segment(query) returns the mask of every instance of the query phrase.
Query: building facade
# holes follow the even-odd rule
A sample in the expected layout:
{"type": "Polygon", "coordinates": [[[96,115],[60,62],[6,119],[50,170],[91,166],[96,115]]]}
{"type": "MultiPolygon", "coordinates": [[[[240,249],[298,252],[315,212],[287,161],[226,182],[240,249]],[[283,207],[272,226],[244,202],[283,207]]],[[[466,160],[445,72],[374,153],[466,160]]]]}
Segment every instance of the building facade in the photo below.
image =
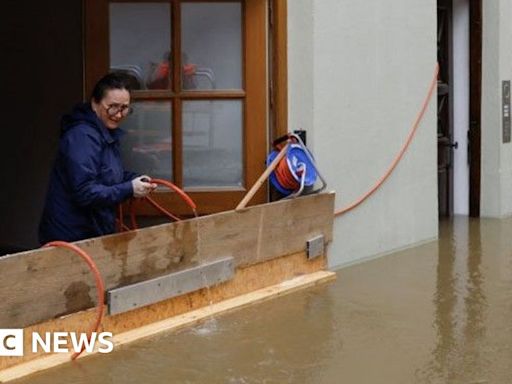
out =
{"type": "MultiPolygon", "coordinates": [[[[437,81],[437,93],[430,101],[412,143],[387,181],[364,203],[336,219],[334,241],[329,251],[331,268],[343,266],[438,238],[438,221],[455,214],[501,218],[512,214],[512,147],[510,141],[509,90],[512,73],[512,53],[508,46],[512,33],[512,0],[365,1],[343,0],[251,0],[206,2],[174,0],[121,2],[102,0],[70,0],[26,6],[18,3],[8,4],[9,22],[2,23],[6,44],[4,83],[7,97],[0,166],[5,183],[0,196],[0,244],[4,253],[37,247],[37,226],[58,139],[60,116],[87,96],[99,75],[113,69],[130,72],[139,85],[133,99],[137,110],[127,127],[131,134],[127,155],[132,166],[177,182],[192,194],[204,214],[233,208],[264,169],[264,162],[272,140],[288,130],[304,129],[307,133],[307,142],[330,189],[337,191],[336,208],[346,206],[370,189],[384,173],[402,147],[433,81],[437,81]],[[164,83],[154,77],[167,66],[164,83]],[[440,64],[439,78],[433,79],[438,60],[440,64]]],[[[263,190],[254,201],[263,204],[268,198],[263,190]]],[[[174,205],[172,196],[163,194],[162,201],[174,205]]]]}

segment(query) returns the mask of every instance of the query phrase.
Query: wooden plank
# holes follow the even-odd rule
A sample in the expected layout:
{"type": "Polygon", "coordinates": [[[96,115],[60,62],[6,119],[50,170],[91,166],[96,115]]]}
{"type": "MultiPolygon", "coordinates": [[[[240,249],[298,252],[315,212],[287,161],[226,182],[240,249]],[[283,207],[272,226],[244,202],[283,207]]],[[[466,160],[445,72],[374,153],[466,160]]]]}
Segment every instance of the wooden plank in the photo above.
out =
{"type": "Polygon", "coordinates": [[[244,209],[255,194],[260,188],[277,166],[282,159],[286,156],[290,144],[288,141],[285,146],[281,148],[277,156],[275,157],[255,183],[234,210],[238,211],[244,209]]]}
{"type": "MultiPolygon", "coordinates": [[[[171,223],[130,232],[81,241],[76,243],[94,258],[104,279],[107,289],[137,282],[196,265],[230,256],[234,258],[237,268],[282,256],[304,251],[307,239],[322,234],[328,242],[332,239],[334,194],[330,193],[305,197],[252,207],[240,212],[231,211],[176,223],[171,223]]],[[[23,327],[60,316],[93,307],[96,303],[94,281],[85,264],[80,258],[62,249],[40,249],[0,258],[0,328],[10,328],[23,327]]]]}
{"type": "Polygon", "coordinates": [[[218,215],[215,220],[199,221],[200,242],[198,251],[201,259],[208,258],[210,254],[235,257],[238,266],[244,266],[276,257],[305,250],[306,240],[324,233],[327,242],[332,240],[333,204],[334,200],[326,201],[322,204],[319,200],[323,200],[330,194],[305,197],[297,199],[291,204],[275,205],[271,204],[267,206],[269,210],[258,210],[250,209],[239,212],[238,220],[234,223],[229,215],[218,215]]]}
{"type": "MultiPolygon", "coordinates": [[[[207,289],[203,289],[128,312],[112,316],[106,316],[102,322],[102,330],[111,332],[115,335],[121,333],[192,311],[202,307],[270,286],[295,277],[312,273],[326,268],[326,257],[308,261],[305,252],[300,252],[295,254],[286,256],[238,269],[234,279],[207,289]]],[[[95,319],[95,309],[90,309],[34,325],[25,328],[26,335],[36,332],[69,331],[86,332],[95,319]]],[[[0,357],[0,370],[36,359],[41,356],[28,352],[22,357],[0,357]]],[[[25,337],[25,351],[31,351],[30,339],[25,337]]]]}
{"type": "Polygon", "coordinates": [[[322,283],[336,279],[336,273],[329,271],[319,271],[308,275],[299,276],[281,283],[230,299],[208,306],[168,319],[126,332],[119,335],[113,338],[114,346],[117,347],[163,332],[177,329],[184,326],[188,326],[210,317],[236,309],[238,309],[284,295],[322,283]]]}
{"type": "MultiPolygon", "coordinates": [[[[114,350],[127,344],[164,332],[174,331],[181,328],[195,324],[205,319],[261,302],[319,284],[334,280],[336,276],[335,272],[319,271],[311,274],[300,276],[266,288],[230,299],[190,312],[136,329],[122,333],[113,337],[114,350]]],[[[0,372],[0,382],[4,383],[10,381],[69,362],[72,354],[55,354],[13,367],[0,372]]],[[[97,354],[97,350],[90,353],[84,352],[78,359],[97,354]]]]}

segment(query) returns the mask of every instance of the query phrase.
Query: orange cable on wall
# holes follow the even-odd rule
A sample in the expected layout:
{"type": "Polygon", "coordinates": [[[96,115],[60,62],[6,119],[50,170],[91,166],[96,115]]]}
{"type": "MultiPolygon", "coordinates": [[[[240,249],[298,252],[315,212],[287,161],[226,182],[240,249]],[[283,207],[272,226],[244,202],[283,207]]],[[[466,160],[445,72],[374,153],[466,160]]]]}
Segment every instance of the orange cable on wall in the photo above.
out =
{"type": "Polygon", "coordinates": [[[409,146],[425,113],[431,99],[434,90],[437,84],[437,80],[439,71],[439,64],[437,63],[435,67],[434,75],[431,82],[428,92],[424,100],[421,108],[415,120],[404,144],[382,177],[364,194],[359,198],[347,206],[335,211],[334,216],[337,217],[355,208],[365,201],[370,196],[383,184],[393,171],[405,153],[409,146]]]}

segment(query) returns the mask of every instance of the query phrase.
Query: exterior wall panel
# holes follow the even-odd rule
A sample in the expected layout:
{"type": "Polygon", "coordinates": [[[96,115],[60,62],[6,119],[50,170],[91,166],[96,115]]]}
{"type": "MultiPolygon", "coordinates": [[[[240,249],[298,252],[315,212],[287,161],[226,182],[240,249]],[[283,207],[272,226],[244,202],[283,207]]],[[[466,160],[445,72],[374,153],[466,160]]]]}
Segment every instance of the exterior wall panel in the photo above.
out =
{"type": "Polygon", "coordinates": [[[483,23],[482,84],[482,180],[481,213],[482,217],[504,217],[512,215],[512,143],[503,143],[502,128],[502,80],[512,80],[512,52],[509,47],[512,37],[512,24],[510,20],[512,13],[512,0],[497,0],[495,1],[483,1],[483,23]]]}
{"type": "MultiPolygon", "coordinates": [[[[385,171],[402,146],[429,87],[436,63],[436,2],[423,0],[386,2],[375,0],[360,2],[353,0],[316,0],[312,1],[289,2],[289,36],[290,128],[303,127],[308,130],[309,144],[329,185],[337,193],[336,204],[338,209],[349,204],[369,189],[385,171]],[[294,50],[300,41],[307,41],[311,28],[313,37],[311,54],[307,49],[298,59],[294,50]],[[305,78],[309,73],[313,79],[305,78]]],[[[335,219],[335,239],[330,251],[332,267],[342,266],[436,238],[438,225],[437,194],[436,101],[434,97],[409,149],[387,182],[365,204],[335,219]]]]}

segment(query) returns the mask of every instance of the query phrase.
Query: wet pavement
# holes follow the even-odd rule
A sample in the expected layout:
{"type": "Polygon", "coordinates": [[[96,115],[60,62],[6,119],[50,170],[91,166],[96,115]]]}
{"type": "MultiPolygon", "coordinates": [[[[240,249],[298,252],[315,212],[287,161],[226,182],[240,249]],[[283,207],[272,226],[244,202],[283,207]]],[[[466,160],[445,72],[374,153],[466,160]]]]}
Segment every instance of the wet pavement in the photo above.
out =
{"type": "Polygon", "coordinates": [[[15,382],[36,384],[51,383],[225,383],[234,384],[257,383],[391,383],[430,383],[499,384],[512,383],[512,219],[496,220],[489,219],[475,220],[462,217],[440,223],[440,240],[339,270],[336,282],[296,293],[211,319],[198,326],[157,336],[119,349],[111,354],[91,357],[15,382]]]}

